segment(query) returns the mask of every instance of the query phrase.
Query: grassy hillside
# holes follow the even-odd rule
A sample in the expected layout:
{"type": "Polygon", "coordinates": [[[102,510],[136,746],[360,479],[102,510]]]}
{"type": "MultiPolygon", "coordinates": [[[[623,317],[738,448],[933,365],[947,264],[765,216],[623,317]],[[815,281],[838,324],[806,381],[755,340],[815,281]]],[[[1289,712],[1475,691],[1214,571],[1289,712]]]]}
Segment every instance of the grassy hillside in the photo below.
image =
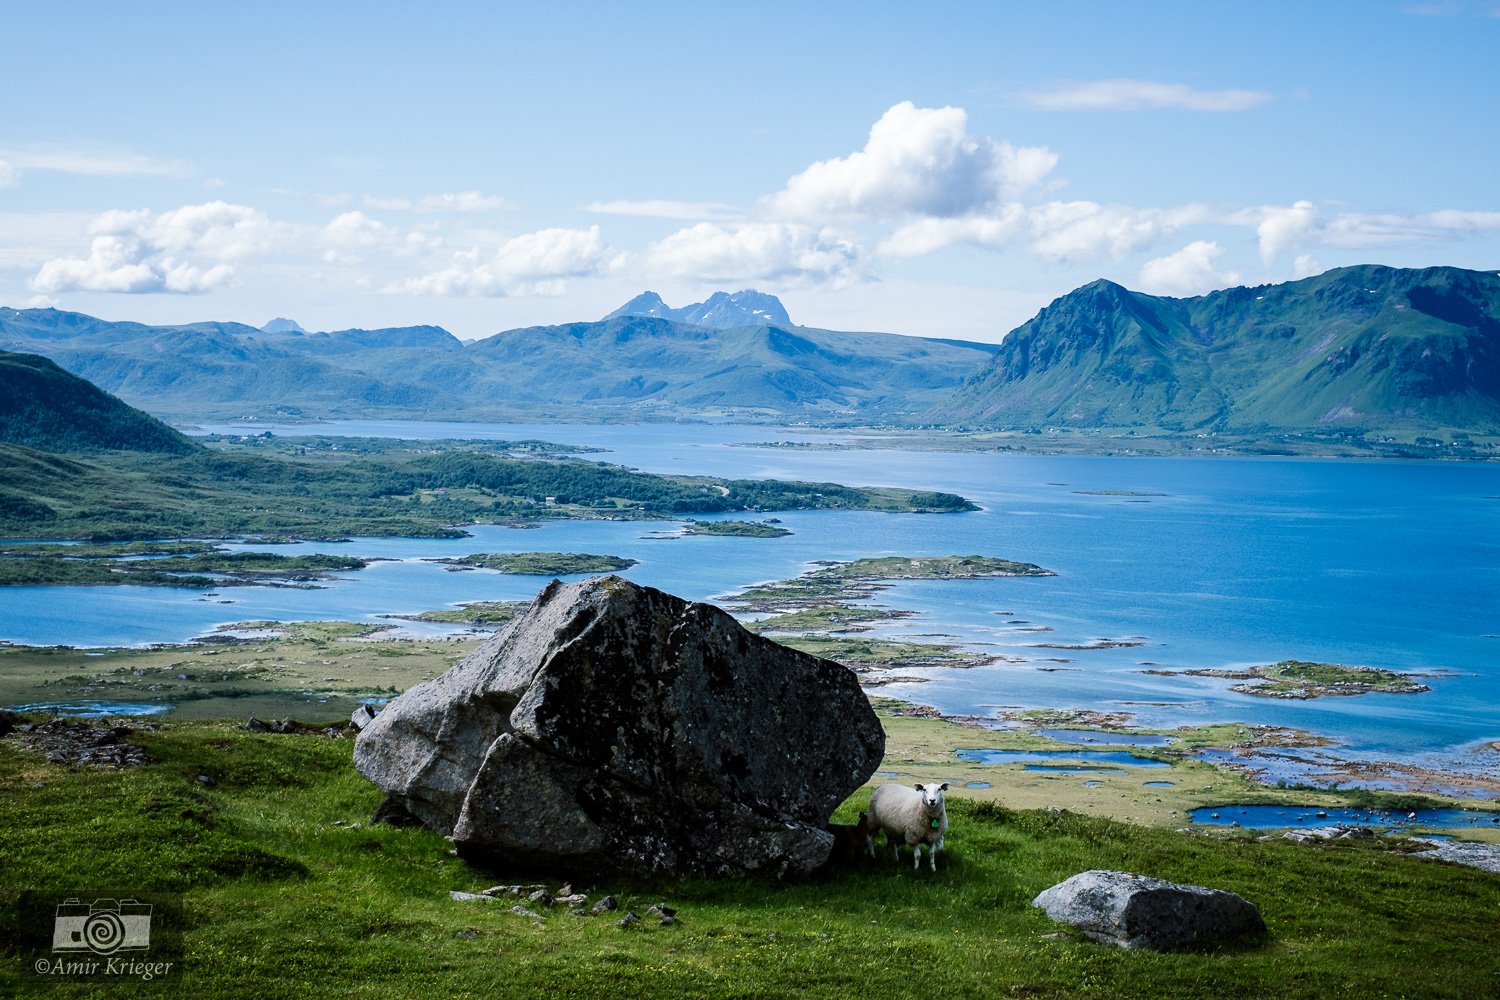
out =
{"type": "Polygon", "coordinates": [[[897,489],[851,488],[836,484],[653,475],[588,461],[514,458],[481,450],[450,449],[434,455],[425,443],[408,443],[400,450],[311,451],[292,442],[256,455],[200,448],[184,455],[104,454],[65,457],[1,443],[0,537],[122,539],[263,534],[321,538],[352,535],[455,535],[453,525],[533,518],[659,517],[695,513],[830,508],[954,512],[973,508],[957,495],[897,489]]]}
{"type": "MultiPolygon", "coordinates": [[[[859,866],[805,882],[608,879],[575,883],[591,902],[614,894],[621,910],[584,919],[544,906],[537,920],[511,914],[512,896],[493,903],[454,901],[448,894],[504,883],[541,884],[556,893],[568,873],[492,873],[453,857],[447,840],[424,830],[368,825],[380,794],[351,767],[349,739],[248,733],[242,723],[170,723],[128,736],[147,750],[148,764],[123,771],[71,770],[0,739],[0,856],[6,859],[6,888],[0,890],[0,993],[37,988],[21,971],[32,959],[15,905],[22,886],[110,887],[183,893],[181,992],[195,997],[335,995],[381,997],[909,997],[1178,998],[1479,997],[1492,995],[1500,970],[1500,877],[1390,852],[1380,841],[1339,841],[1320,847],[1234,836],[1182,834],[1064,812],[1016,810],[951,795],[948,847],[935,874],[886,865],[859,866]],[[1258,905],[1270,930],[1265,940],[1185,953],[1128,952],[1082,940],[1029,905],[1036,892],[1092,868],[1121,869],[1238,892],[1258,905]],[[676,926],[662,926],[645,911],[656,902],[676,908],[676,926]],[[626,910],[648,918],[632,928],[617,925],[626,910]]],[[[838,813],[851,820],[868,795],[860,791],[838,813]]],[[[50,996],[95,995],[77,987],[54,983],[50,996]]]]}
{"type": "Polygon", "coordinates": [[[1500,432],[1500,276],[1448,267],[1412,270],[1365,266],[1340,269],[1312,278],[1280,285],[1230,289],[1190,299],[1147,296],[1101,280],[1062,297],[1007,337],[994,361],[933,413],[934,419],[983,427],[1135,429],[1238,434],[1342,430],[1366,434],[1421,431],[1492,433],[1500,432]]]}
{"type": "Polygon", "coordinates": [[[68,372],[44,357],[0,351],[0,442],[51,452],[78,453],[125,450],[183,455],[199,447],[177,431],[68,372]]]}

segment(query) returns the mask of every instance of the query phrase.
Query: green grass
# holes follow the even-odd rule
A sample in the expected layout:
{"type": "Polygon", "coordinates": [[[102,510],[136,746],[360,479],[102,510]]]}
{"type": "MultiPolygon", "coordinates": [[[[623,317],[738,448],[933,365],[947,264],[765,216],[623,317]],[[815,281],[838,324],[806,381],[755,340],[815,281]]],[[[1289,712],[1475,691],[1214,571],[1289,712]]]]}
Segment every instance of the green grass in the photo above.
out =
{"type": "MultiPolygon", "coordinates": [[[[1113,821],[950,798],[949,846],[936,875],[883,864],[801,882],[607,879],[576,886],[594,898],[610,893],[641,915],[653,901],[678,907],[680,925],[619,928],[612,917],[578,918],[550,910],[539,924],[507,913],[510,903],[454,903],[448,890],[477,890],[501,880],[448,854],[448,842],[428,831],[365,825],[380,795],[351,768],[349,740],[250,733],[227,723],[168,724],[160,732],[137,734],[153,762],[126,772],[69,771],[0,740],[0,844],[5,889],[0,894],[0,993],[29,987],[19,976],[9,905],[23,887],[113,885],[184,892],[186,922],[181,995],[197,997],[329,995],[383,997],[1051,997],[1478,997],[1494,995],[1500,967],[1500,878],[1357,843],[1320,846],[1172,833],[1113,821]],[[1120,951],[1064,933],[1028,902],[1042,889],[1090,867],[1120,869],[1237,891],[1259,905],[1270,930],[1266,941],[1170,955],[1120,951]]],[[[94,996],[82,987],[58,985],[53,996],[94,996]]],[[[862,791],[840,811],[849,819],[866,797],[862,791]]],[[[505,879],[559,885],[559,876],[505,879]]]]}

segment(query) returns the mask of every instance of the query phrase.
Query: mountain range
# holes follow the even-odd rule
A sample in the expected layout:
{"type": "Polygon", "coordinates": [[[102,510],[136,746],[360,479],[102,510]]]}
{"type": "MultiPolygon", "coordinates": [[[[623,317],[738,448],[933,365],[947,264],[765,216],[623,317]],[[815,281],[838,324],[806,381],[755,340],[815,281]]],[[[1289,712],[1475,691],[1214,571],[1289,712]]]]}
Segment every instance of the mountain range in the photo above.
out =
{"type": "Polygon", "coordinates": [[[1106,433],[1263,436],[1500,435],[1500,276],[1448,267],[1405,270],[1366,264],[1284,284],[1232,288],[1186,299],[1145,295],[1101,279],[1062,296],[995,345],[795,326],[776,297],[747,290],[672,310],[654,293],[643,293],[599,321],[509,330],[468,343],[435,326],[309,332],[281,317],[260,328],[232,322],[153,327],[49,309],[0,309],[0,349],[42,355],[133,405],[176,420],[243,418],[396,418],[442,420],[618,420],[706,418],[851,424],[887,423],[1023,431],[1063,428],[1106,433]]]}
{"type": "Polygon", "coordinates": [[[687,307],[700,323],[627,311],[652,308],[645,295],[603,321],[509,330],[469,344],[434,326],[307,333],[291,320],[277,319],[260,329],[235,322],[163,327],[111,321],[50,309],[0,309],[0,349],[41,354],[131,403],[177,420],[256,417],[401,417],[417,419],[645,419],[716,416],[753,420],[794,418],[852,422],[906,420],[934,405],[988,359],[994,346],[875,333],[848,333],[766,323],[761,315],[787,316],[776,297],[747,291],[687,307]]]}

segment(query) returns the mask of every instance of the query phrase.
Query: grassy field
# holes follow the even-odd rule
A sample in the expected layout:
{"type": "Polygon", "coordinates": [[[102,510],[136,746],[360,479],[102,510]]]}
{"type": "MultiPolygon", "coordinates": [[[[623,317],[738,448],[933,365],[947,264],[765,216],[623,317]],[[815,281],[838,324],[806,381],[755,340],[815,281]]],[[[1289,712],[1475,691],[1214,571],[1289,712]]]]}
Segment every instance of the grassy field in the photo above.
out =
{"type": "MultiPolygon", "coordinates": [[[[568,873],[499,878],[450,855],[448,841],[427,831],[368,825],[380,795],[351,768],[349,739],[249,733],[238,723],[173,722],[134,737],[149,750],[150,764],[124,771],[67,770],[0,739],[0,857],[4,863],[0,907],[0,992],[29,992],[12,904],[19,889],[50,886],[108,886],[184,893],[182,996],[615,997],[1466,997],[1493,996],[1500,976],[1500,877],[1412,857],[1371,842],[1311,846],[1239,836],[1216,837],[953,796],[948,848],[935,875],[901,866],[867,865],[804,882],[608,879],[574,886],[592,899],[615,894],[620,912],[585,919],[549,909],[536,921],[509,913],[511,902],[457,902],[447,893],[518,881],[558,888],[568,873]],[[1267,939],[1211,950],[1171,954],[1126,952],[1081,940],[1028,905],[1036,892],[1091,867],[1121,869],[1239,892],[1259,906],[1270,930],[1267,939]],[[678,909],[678,924],[617,926],[618,915],[662,902],[678,909]]],[[[59,983],[51,996],[98,995],[59,983]]],[[[861,791],[840,812],[849,819],[868,795],[861,791]]]]}

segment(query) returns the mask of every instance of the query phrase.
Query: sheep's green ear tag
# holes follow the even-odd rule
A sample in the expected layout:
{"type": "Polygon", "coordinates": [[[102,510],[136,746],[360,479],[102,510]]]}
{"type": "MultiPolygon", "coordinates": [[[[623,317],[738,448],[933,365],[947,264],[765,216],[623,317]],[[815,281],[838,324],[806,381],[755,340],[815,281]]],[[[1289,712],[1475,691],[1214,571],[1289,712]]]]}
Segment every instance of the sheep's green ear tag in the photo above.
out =
{"type": "Polygon", "coordinates": [[[938,819],[935,818],[931,820],[931,829],[939,829],[940,823],[938,819]]]}

